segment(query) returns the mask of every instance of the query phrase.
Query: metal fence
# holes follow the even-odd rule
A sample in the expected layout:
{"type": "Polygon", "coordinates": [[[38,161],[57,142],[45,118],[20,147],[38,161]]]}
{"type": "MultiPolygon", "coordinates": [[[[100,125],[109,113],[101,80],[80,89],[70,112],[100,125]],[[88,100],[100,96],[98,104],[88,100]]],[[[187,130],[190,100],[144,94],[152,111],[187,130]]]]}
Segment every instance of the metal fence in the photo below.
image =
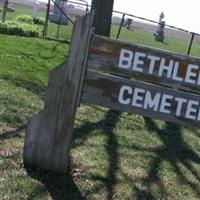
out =
{"type": "Polygon", "coordinates": [[[89,12],[89,8],[87,2],[76,0],[72,1],[68,1],[64,0],[59,3],[54,0],[50,0],[46,3],[40,2],[40,4],[36,5],[34,1],[32,0],[0,0],[1,18],[1,22],[17,21],[18,17],[24,15],[32,17],[34,8],[38,6],[38,18],[42,18],[44,20],[44,24],[37,27],[40,31],[40,36],[42,37],[60,40],[69,42],[71,38],[72,29],[77,15],[84,15],[89,12]],[[66,23],[62,23],[64,17],[66,19],[66,23]],[[56,17],[57,17],[57,21],[51,20],[56,17]],[[52,16],[56,14],[57,16],[52,16]],[[4,8],[7,7],[7,9],[4,8]]]}
{"type": "Polygon", "coordinates": [[[60,0],[59,3],[55,0],[49,0],[47,5],[46,13],[46,17],[43,35],[43,37],[47,38],[52,37],[59,39],[67,38],[68,41],[70,41],[73,26],[76,20],[77,16],[81,16],[86,15],[89,11],[89,6],[87,2],[83,0],[76,0],[72,1],[68,0],[60,0]],[[56,11],[57,13],[57,21],[52,20],[53,17],[50,16],[55,15],[56,11]]]}
{"type": "MultiPolygon", "coordinates": [[[[200,35],[192,32],[169,25],[165,25],[165,40],[161,42],[156,41],[154,35],[159,25],[159,22],[147,19],[130,14],[124,13],[117,11],[113,11],[113,16],[111,33],[111,37],[122,40],[124,40],[153,47],[162,49],[196,57],[200,57],[200,35]],[[127,27],[127,21],[132,22],[127,27]]],[[[76,20],[77,16],[81,16],[87,14],[91,8],[86,1],[80,0],[63,0],[59,1],[53,0],[48,0],[48,3],[40,3],[40,9],[38,15],[39,17],[43,17],[45,20],[44,26],[39,27],[41,30],[41,36],[48,38],[52,38],[61,40],[70,41],[73,25],[76,20]],[[56,23],[52,21],[52,14],[56,12],[58,19],[56,23]],[[62,23],[63,18],[66,18],[67,24],[62,23]]],[[[14,8],[14,12],[7,11],[5,17],[5,21],[10,20],[16,20],[16,17],[20,15],[32,15],[34,4],[34,0],[8,0],[9,6],[14,8]]],[[[0,0],[0,6],[2,18],[3,21],[3,3],[7,0],[0,0]]]]}
{"type": "Polygon", "coordinates": [[[186,30],[169,25],[166,24],[164,30],[165,38],[163,42],[156,41],[155,34],[157,30],[160,23],[155,21],[129,14],[116,11],[113,11],[113,22],[111,34],[117,39],[129,41],[141,44],[158,48],[179,53],[196,57],[200,57],[200,35],[196,33],[190,32],[186,30]],[[127,21],[131,22],[131,25],[127,26],[127,21]]]}
{"type": "MultiPolygon", "coordinates": [[[[113,16],[111,33],[111,37],[118,39],[137,43],[162,49],[196,57],[200,57],[200,35],[174,26],[169,25],[165,24],[165,38],[164,42],[160,42],[156,41],[154,35],[158,28],[160,22],[158,22],[140,17],[130,14],[124,13],[117,11],[113,11],[113,16]],[[131,20],[132,24],[130,28],[126,27],[126,20],[131,20]]],[[[73,26],[73,22],[75,22],[75,18],[78,16],[84,15],[88,13],[91,7],[87,2],[81,1],[68,1],[64,0],[61,2],[66,2],[65,9],[63,9],[63,6],[59,8],[67,16],[71,19],[71,26],[73,26]]],[[[55,6],[60,7],[55,2],[55,0],[51,1],[55,4],[51,4],[51,7],[55,6]]],[[[47,35],[52,35],[51,30],[51,24],[48,29],[50,33],[47,35]]],[[[66,34],[64,30],[61,30],[61,35],[66,34]]],[[[57,26],[59,31],[60,25],[57,26]]],[[[68,27],[68,31],[72,29],[68,27]]],[[[47,21],[49,22],[49,17],[47,21]]]]}

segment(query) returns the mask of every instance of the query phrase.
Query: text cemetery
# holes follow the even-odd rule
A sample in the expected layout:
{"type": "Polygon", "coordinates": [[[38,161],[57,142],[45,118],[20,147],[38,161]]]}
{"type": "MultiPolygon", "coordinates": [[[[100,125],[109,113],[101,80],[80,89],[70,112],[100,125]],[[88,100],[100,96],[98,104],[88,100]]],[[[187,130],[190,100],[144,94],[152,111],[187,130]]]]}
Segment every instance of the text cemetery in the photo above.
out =
{"type": "Polygon", "coordinates": [[[178,117],[182,116],[183,117],[189,119],[196,120],[200,121],[200,102],[196,100],[193,100],[186,98],[177,97],[169,94],[159,93],[152,94],[151,90],[146,90],[142,88],[136,88],[138,87],[133,88],[129,86],[125,85],[124,85],[120,88],[119,95],[119,99],[118,97],[119,103],[120,103],[124,105],[132,105],[130,106],[146,109],[150,109],[154,111],[169,114],[174,110],[171,108],[175,107],[175,111],[174,114],[178,117]],[[184,110],[184,113],[181,111],[184,110]],[[185,108],[187,109],[182,109],[185,108]]]}

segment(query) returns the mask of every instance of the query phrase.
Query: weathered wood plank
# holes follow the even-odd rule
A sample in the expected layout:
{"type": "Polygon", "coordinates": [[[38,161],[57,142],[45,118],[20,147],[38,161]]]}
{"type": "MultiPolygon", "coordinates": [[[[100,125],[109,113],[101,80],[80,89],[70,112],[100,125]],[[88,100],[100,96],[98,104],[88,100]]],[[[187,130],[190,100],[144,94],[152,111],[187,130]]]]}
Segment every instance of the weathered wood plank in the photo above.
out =
{"type": "Polygon", "coordinates": [[[185,56],[178,54],[157,49],[130,43],[124,42],[103,37],[99,36],[94,36],[91,45],[88,63],[88,69],[94,69],[128,78],[132,77],[153,83],[166,86],[195,92],[200,94],[200,59],[185,56]],[[168,68],[163,66],[169,66],[168,68]]]}
{"type": "Polygon", "coordinates": [[[26,133],[24,149],[24,161],[25,165],[38,167],[47,170],[59,172],[66,172],[69,159],[69,154],[72,134],[75,116],[81,90],[81,86],[85,69],[89,42],[91,35],[91,30],[93,19],[93,12],[91,14],[78,20],[73,31],[73,37],[70,49],[70,53],[67,61],[50,73],[48,89],[44,110],[35,116],[29,121],[26,133]]]}
{"type": "Polygon", "coordinates": [[[193,94],[193,95],[183,92],[177,91],[167,88],[150,84],[141,83],[123,78],[104,74],[100,74],[92,72],[88,72],[86,77],[85,84],[83,91],[82,102],[86,104],[93,104],[119,110],[125,112],[134,113],[153,118],[171,122],[176,123],[185,124],[191,126],[195,126],[200,127],[200,96],[193,94]]]}

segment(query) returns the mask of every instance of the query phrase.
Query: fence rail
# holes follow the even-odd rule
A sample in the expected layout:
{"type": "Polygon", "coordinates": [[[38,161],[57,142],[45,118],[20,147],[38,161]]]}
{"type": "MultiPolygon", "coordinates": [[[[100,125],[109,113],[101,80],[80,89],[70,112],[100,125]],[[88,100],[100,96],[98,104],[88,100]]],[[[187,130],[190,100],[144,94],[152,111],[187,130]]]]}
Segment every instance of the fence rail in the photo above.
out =
{"type": "Polygon", "coordinates": [[[200,57],[200,35],[197,33],[191,32],[187,30],[170,25],[165,24],[165,40],[163,43],[155,41],[154,35],[160,23],[155,21],[129,14],[117,11],[113,11],[113,17],[112,36],[116,38],[116,39],[127,40],[138,43],[155,47],[166,50],[173,51],[186,55],[188,55],[196,57],[200,57]],[[126,27],[124,22],[128,20],[129,19],[133,22],[129,28],[126,27]]]}

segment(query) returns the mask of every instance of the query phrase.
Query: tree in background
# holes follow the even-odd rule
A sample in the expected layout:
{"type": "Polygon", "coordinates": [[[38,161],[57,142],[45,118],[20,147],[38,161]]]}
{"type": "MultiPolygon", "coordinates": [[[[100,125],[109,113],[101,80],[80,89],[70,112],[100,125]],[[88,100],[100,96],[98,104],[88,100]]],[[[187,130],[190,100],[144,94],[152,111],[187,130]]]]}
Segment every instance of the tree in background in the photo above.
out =
{"type": "Polygon", "coordinates": [[[4,0],[3,8],[2,17],[2,21],[4,24],[6,16],[6,15],[8,4],[8,0],[4,0]]]}
{"type": "Polygon", "coordinates": [[[113,8],[114,0],[92,0],[92,9],[96,10],[95,11],[94,24],[93,23],[95,30],[95,34],[100,35],[106,36],[109,37],[110,35],[111,26],[112,20],[112,12],[113,8]]]}

